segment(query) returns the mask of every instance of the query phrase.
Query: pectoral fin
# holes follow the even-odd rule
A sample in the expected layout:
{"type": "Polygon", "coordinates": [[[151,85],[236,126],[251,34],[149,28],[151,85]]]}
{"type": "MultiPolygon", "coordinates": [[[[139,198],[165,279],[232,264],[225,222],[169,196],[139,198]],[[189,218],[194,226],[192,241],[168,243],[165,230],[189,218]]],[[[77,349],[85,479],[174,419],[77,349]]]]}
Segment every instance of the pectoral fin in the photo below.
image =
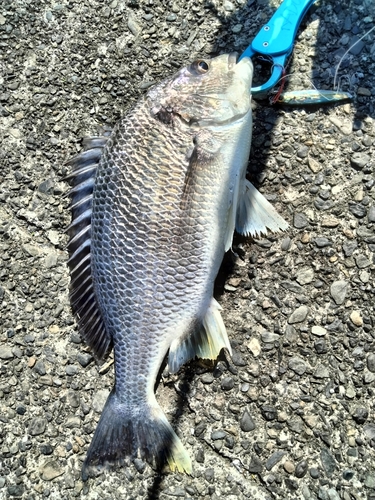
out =
{"type": "Polygon", "coordinates": [[[259,191],[247,180],[245,180],[245,188],[242,196],[239,201],[236,219],[236,231],[241,234],[245,235],[258,236],[265,233],[269,230],[276,232],[287,229],[288,224],[276,211],[273,207],[259,191]]]}
{"type": "Polygon", "coordinates": [[[227,348],[231,355],[231,348],[224,323],[221,317],[220,311],[221,307],[213,297],[203,320],[203,327],[194,332],[187,335],[172,342],[169,353],[168,362],[168,368],[171,373],[176,373],[183,364],[196,356],[200,358],[213,360],[217,358],[222,348],[227,348]]]}

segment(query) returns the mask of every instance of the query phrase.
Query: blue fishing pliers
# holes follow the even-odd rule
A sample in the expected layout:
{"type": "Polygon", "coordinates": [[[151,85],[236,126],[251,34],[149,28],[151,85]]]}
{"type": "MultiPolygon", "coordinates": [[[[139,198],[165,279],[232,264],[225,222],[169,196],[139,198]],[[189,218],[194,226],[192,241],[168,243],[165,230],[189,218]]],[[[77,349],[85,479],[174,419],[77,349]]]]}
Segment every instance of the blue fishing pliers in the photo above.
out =
{"type": "Polygon", "coordinates": [[[252,93],[255,97],[265,94],[277,84],[284,72],[287,58],[292,52],[295,39],[299,26],[303,18],[309,9],[317,0],[284,0],[274,14],[268,23],[262,27],[252,42],[238,59],[240,60],[244,57],[260,56],[271,61],[273,65],[271,75],[267,82],[251,89],[252,93]]]}

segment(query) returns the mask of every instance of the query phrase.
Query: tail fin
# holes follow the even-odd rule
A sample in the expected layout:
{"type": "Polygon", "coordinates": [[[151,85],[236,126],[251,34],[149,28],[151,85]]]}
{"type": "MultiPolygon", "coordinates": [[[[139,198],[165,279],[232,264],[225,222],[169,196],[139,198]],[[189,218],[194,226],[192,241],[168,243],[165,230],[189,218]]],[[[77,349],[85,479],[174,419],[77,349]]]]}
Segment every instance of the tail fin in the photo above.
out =
{"type": "Polygon", "coordinates": [[[87,456],[82,468],[82,480],[87,480],[91,470],[100,467],[122,466],[126,458],[140,458],[157,467],[163,468],[167,463],[171,470],[190,473],[192,469],[190,458],[179,439],[173,430],[162,410],[156,403],[152,406],[145,405],[139,408],[130,408],[119,400],[113,390],[107,400],[93,438],[88,451],[87,456]]]}

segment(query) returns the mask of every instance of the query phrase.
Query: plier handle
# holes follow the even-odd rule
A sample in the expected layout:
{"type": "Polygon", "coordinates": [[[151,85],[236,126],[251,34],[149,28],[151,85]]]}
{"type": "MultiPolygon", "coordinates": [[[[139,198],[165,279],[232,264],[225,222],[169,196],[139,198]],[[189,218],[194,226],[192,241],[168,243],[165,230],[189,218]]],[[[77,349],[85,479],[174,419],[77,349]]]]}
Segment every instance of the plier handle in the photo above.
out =
{"type": "Polygon", "coordinates": [[[253,95],[265,94],[275,86],[282,76],[286,63],[287,58],[292,52],[295,39],[299,26],[303,18],[309,9],[317,0],[284,0],[274,14],[267,24],[263,26],[254,39],[240,57],[239,61],[244,57],[262,56],[267,59],[270,59],[273,65],[271,76],[267,82],[257,87],[251,89],[253,95]]]}

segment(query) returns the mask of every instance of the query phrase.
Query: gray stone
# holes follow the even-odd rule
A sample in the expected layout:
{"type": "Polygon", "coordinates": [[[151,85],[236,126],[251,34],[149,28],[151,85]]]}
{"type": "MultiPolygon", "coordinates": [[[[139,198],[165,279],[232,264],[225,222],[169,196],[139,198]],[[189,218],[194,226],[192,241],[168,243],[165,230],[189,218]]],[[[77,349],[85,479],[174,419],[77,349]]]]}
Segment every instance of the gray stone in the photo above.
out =
{"type": "Polygon", "coordinates": [[[286,455],[286,451],[282,450],[276,450],[267,460],[265,464],[266,469],[269,471],[286,455]]]}
{"type": "Polygon", "coordinates": [[[375,424],[371,423],[368,423],[363,426],[363,430],[366,435],[369,439],[375,439],[375,424]]]}
{"type": "Polygon", "coordinates": [[[34,367],[34,371],[40,375],[42,376],[46,374],[46,371],[44,363],[42,360],[38,360],[35,364],[34,367]]]}
{"type": "Polygon", "coordinates": [[[311,333],[316,336],[321,337],[326,335],[327,331],[326,329],[318,325],[312,326],[311,333]]]}
{"type": "Polygon", "coordinates": [[[222,430],[217,430],[219,431],[213,431],[211,434],[211,439],[215,441],[217,440],[221,440],[225,438],[228,434],[228,433],[222,430]]]}
{"type": "Polygon", "coordinates": [[[336,489],[332,488],[329,488],[327,491],[328,499],[331,500],[340,500],[340,497],[336,489]]]}
{"type": "Polygon", "coordinates": [[[245,410],[240,420],[240,427],[242,431],[247,432],[253,431],[255,429],[255,425],[254,421],[251,416],[247,410],[245,410]]]}
{"type": "Polygon", "coordinates": [[[341,305],[345,300],[348,288],[348,282],[341,280],[332,283],[330,288],[330,292],[331,296],[337,305],[341,305]]]}
{"type": "Polygon", "coordinates": [[[300,229],[304,228],[309,225],[308,219],[307,218],[305,214],[301,213],[295,213],[294,215],[293,224],[295,228],[300,229]]]}
{"type": "Polygon", "coordinates": [[[54,186],[55,183],[53,178],[49,178],[39,184],[38,190],[42,193],[47,194],[53,194],[53,190],[54,186]]]}
{"type": "Polygon", "coordinates": [[[317,365],[314,373],[314,377],[317,378],[329,378],[330,374],[329,369],[325,366],[320,364],[318,365],[317,365]]]}
{"type": "Polygon", "coordinates": [[[324,448],[321,451],[320,456],[322,465],[326,473],[327,477],[332,477],[336,469],[336,462],[333,456],[328,449],[324,448]]]}
{"type": "Polygon", "coordinates": [[[288,323],[290,324],[294,324],[303,322],[306,318],[309,312],[309,308],[307,306],[303,305],[302,305],[295,310],[288,319],[288,323]]]}
{"type": "Polygon", "coordinates": [[[365,153],[360,152],[357,152],[353,153],[350,159],[351,165],[354,168],[358,170],[362,170],[365,165],[371,160],[370,156],[365,153]]]}
{"type": "Polygon", "coordinates": [[[225,391],[229,391],[234,388],[235,383],[234,379],[231,377],[224,377],[221,383],[221,388],[225,391]]]}
{"type": "Polygon", "coordinates": [[[375,373],[375,353],[369,353],[367,357],[367,367],[369,371],[375,373]]]}
{"type": "Polygon", "coordinates": [[[236,366],[240,366],[240,367],[248,365],[247,364],[247,362],[239,351],[233,351],[232,358],[233,364],[236,366]]]}
{"type": "Polygon", "coordinates": [[[77,374],[78,370],[78,366],[76,365],[71,364],[66,366],[65,371],[68,376],[73,376],[77,374]]]}
{"type": "Polygon", "coordinates": [[[306,369],[306,365],[304,361],[300,358],[296,356],[290,359],[288,364],[289,368],[299,375],[303,375],[305,373],[306,369]]]}
{"type": "Polygon", "coordinates": [[[75,484],[75,479],[73,475],[69,472],[68,472],[64,475],[64,479],[65,487],[68,489],[70,489],[74,488],[75,484]]]}
{"type": "Polygon", "coordinates": [[[292,281],[287,280],[285,281],[280,282],[280,285],[285,289],[289,291],[291,291],[298,294],[302,294],[304,290],[303,287],[292,281]]]}
{"type": "Polygon", "coordinates": [[[41,478],[46,481],[50,481],[63,474],[64,474],[64,468],[58,464],[58,462],[54,460],[50,460],[52,461],[47,461],[40,469],[41,478]]]}
{"type": "Polygon", "coordinates": [[[69,390],[67,396],[68,401],[71,407],[74,408],[78,408],[80,404],[80,396],[78,391],[69,390]]]}
{"type": "Polygon", "coordinates": [[[309,153],[309,147],[305,145],[301,145],[297,151],[297,157],[302,158],[302,159],[307,157],[309,153]]]}
{"type": "Polygon", "coordinates": [[[352,214],[356,217],[360,219],[366,216],[367,212],[367,210],[365,206],[361,204],[357,203],[350,203],[349,205],[349,209],[352,214]]]}
{"type": "Polygon", "coordinates": [[[363,376],[363,382],[366,384],[372,384],[374,381],[375,383],[375,373],[370,372],[366,370],[365,369],[363,376]]]}
{"type": "Polygon", "coordinates": [[[272,343],[279,340],[280,339],[280,335],[278,335],[278,334],[266,331],[265,331],[261,333],[261,340],[265,343],[272,343]]]}
{"type": "Polygon", "coordinates": [[[375,489],[375,474],[373,473],[367,473],[365,477],[364,484],[367,487],[371,489],[375,489]]]}
{"type": "Polygon", "coordinates": [[[109,390],[107,389],[102,389],[95,392],[95,393],[92,404],[93,408],[97,413],[101,413],[104,407],[104,405],[109,395],[109,390]]]}
{"type": "Polygon", "coordinates": [[[353,420],[357,421],[355,422],[361,425],[362,424],[367,420],[369,414],[367,408],[361,407],[357,407],[352,415],[353,420]]]}
{"type": "Polygon", "coordinates": [[[93,360],[94,359],[92,355],[88,353],[78,353],[77,356],[77,360],[80,364],[84,368],[88,366],[93,360]]]}
{"type": "Polygon", "coordinates": [[[263,417],[265,420],[270,421],[275,420],[277,417],[277,412],[276,408],[270,405],[263,405],[261,408],[261,412],[263,417]]]}
{"type": "Polygon", "coordinates": [[[297,282],[301,285],[308,284],[312,282],[314,278],[314,270],[311,268],[304,268],[299,270],[298,269],[296,278],[297,282]]]}
{"type": "Polygon", "coordinates": [[[210,384],[214,381],[214,377],[213,377],[212,373],[206,373],[202,375],[201,380],[203,384],[210,384]]]}
{"type": "Polygon", "coordinates": [[[11,347],[10,347],[6,345],[0,345],[0,359],[5,360],[11,359],[14,357],[11,347]]]}
{"type": "Polygon", "coordinates": [[[281,250],[284,251],[288,251],[290,249],[292,241],[290,237],[287,237],[283,239],[281,245],[281,250]]]}
{"type": "Polygon", "coordinates": [[[14,485],[9,485],[7,489],[8,493],[10,497],[22,498],[25,488],[26,487],[22,484],[16,484],[14,485]]]}
{"type": "Polygon", "coordinates": [[[320,475],[319,470],[317,468],[313,467],[311,467],[309,472],[311,477],[314,479],[318,479],[320,475]]]}
{"type": "Polygon", "coordinates": [[[73,416],[69,416],[65,421],[65,424],[66,428],[72,429],[73,428],[80,428],[81,424],[81,420],[80,417],[72,415],[73,416]]]}
{"type": "Polygon", "coordinates": [[[296,416],[291,419],[287,421],[288,428],[294,433],[299,434],[301,434],[305,429],[304,423],[301,418],[302,417],[296,416]]]}
{"type": "Polygon", "coordinates": [[[39,435],[44,433],[47,425],[47,420],[43,418],[39,417],[37,417],[32,419],[29,423],[28,428],[28,432],[33,436],[39,435]]]}
{"type": "Polygon", "coordinates": [[[308,464],[306,460],[301,460],[296,466],[295,471],[295,475],[297,478],[301,478],[305,476],[307,472],[308,468],[308,464]]]}
{"type": "Polygon", "coordinates": [[[263,468],[263,464],[261,460],[256,456],[253,456],[248,467],[249,472],[254,474],[258,474],[262,472],[263,468]]]}
{"type": "Polygon", "coordinates": [[[362,254],[357,254],[359,255],[355,256],[355,261],[358,268],[363,269],[369,267],[371,264],[370,260],[364,255],[362,254]]]}
{"type": "Polygon", "coordinates": [[[368,215],[368,221],[371,222],[375,222],[375,205],[369,207],[367,217],[368,215]]]}
{"type": "Polygon", "coordinates": [[[354,251],[358,246],[358,244],[356,240],[353,241],[350,241],[344,244],[342,248],[343,248],[343,250],[345,257],[351,257],[354,251]]]}
{"type": "Polygon", "coordinates": [[[323,237],[318,237],[313,240],[318,248],[324,248],[330,246],[332,246],[332,241],[327,238],[323,237]]]}

